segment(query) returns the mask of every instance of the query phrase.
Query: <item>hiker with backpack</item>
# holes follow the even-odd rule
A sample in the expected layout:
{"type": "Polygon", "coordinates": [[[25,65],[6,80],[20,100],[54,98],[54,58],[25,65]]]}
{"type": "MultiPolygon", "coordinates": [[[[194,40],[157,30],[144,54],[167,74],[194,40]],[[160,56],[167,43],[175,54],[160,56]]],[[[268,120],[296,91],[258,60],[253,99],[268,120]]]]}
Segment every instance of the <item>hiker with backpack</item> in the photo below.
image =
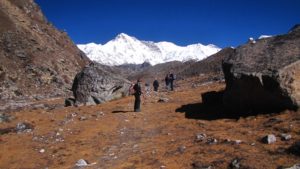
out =
{"type": "Polygon", "coordinates": [[[166,88],[168,91],[169,87],[169,75],[168,73],[165,77],[165,82],[166,88]]]}
{"type": "Polygon", "coordinates": [[[159,83],[156,77],[153,83],[153,87],[155,92],[157,92],[158,91],[159,83]]]}
{"type": "Polygon", "coordinates": [[[133,89],[134,94],[133,92],[133,94],[135,98],[134,105],[134,112],[140,112],[141,110],[140,106],[141,102],[141,95],[143,94],[142,92],[141,81],[142,80],[138,79],[136,84],[134,84],[133,89]]]}
{"type": "Polygon", "coordinates": [[[174,85],[173,87],[174,80],[176,79],[176,77],[173,73],[169,73],[169,80],[171,91],[175,90],[174,89],[174,85]]]}

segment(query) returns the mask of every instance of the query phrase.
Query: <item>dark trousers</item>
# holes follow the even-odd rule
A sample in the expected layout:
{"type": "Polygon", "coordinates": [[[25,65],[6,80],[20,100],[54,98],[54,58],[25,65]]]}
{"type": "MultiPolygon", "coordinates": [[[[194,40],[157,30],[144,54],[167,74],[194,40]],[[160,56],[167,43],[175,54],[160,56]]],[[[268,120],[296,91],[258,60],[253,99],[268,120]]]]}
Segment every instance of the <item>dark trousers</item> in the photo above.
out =
{"type": "Polygon", "coordinates": [[[170,86],[172,92],[173,90],[173,81],[174,80],[170,81],[170,86]]]}
{"type": "Polygon", "coordinates": [[[142,111],[140,109],[141,98],[140,95],[135,95],[134,109],[135,113],[136,112],[142,111]]]}
{"type": "Polygon", "coordinates": [[[158,86],[154,86],[154,91],[158,91],[158,86]]]}

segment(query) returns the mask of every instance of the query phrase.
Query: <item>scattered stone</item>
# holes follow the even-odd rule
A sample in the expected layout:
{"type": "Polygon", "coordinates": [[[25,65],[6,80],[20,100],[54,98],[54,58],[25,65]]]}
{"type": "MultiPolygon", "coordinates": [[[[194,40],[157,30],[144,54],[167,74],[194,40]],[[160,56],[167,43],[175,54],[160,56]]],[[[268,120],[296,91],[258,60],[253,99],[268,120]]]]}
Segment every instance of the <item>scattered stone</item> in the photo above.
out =
{"type": "Polygon", "coordinates": [[[204,165],[199,162],[196,162],[192,163],[192,169],[212,169],[212,166],[206,165],[204,165]]]}
{"type": "Polygon", "coordinates": [[[213,138],[208,138],[206,143],[209,144],[216,144],[218,142],[217,139],[213,138]]]}
{"type": "Polygon", "coordinates": [[[186,147],[184,146],[180,146],[179,148],[178,146],[178,150],[180,153],[184,153],[186,149],[186,147]]]}
{"type": "Polygon", "coordinates": [[[13,118],[11,115],[4,113],[0,113],[0,123],[5,122],[10,122],[13,118]]]}
{"type": "Polygon", "coordinates": [[[254,143],[249,144],[252,146],[253,146],[257,145],[254,143]]]}
{"type": "Polygon", "coordinates": [[[45,152],[45,149],[42,149],[38,152],[43,153],[45,152]]]}
{"type": "Polygon", "coordinates": [[[75,165],[79,167],[87,166],[88,165],[87,161],[83,160],[85,159],[81,159],[77,161],[75,165]]]}
{"type": "Polygon", "coordinates": [[[242,142],[242,140],[235,140],[234,143],[237,144],[241,144],[242,142]]]}
{"type": "Polygon", "coordinates": [[[97,117],[102,116],[104,116],[104,114],[101,110],[100,112],[96,112],[97,117]]]}
{"type": "Polygon", "coordinates": [[[21,122],[17,124],[15,129],[17,133],[26,132],[31,132],[34,127],[32,127],[34,126],[30,124],[25,122],[21,122]]]}
{"type": "Polygon", "coordinates": [[[160,102],[165,103],[169,101],[169,99],[167,98],[159,98],[158,102],[160,102]]]}
{"type": "Polygon", "coordinates": [[[229,166],[230,169],[239,169],[241,167],[240,163],[241,159],[240,158],[236,158],[233,160],[232,161],[229,166]]]}
{"type": "Polygon", "coordinates": [[[80,119],[78,120],[82,121],[87,120],[87,117],[86,116],[82,116],[78,118],[80,119]]]}
{"type": "Polygon", "coordinates": [[[290,134],[286,134],[284,133],[280,135],[281,139],[281,140],[286,141],[290,140],[292,137],[290,134]]]}
{"type": "Polygon", "coordinates": [[[160,165],[160,169],[166,169],[166,166],[162,165],[161,167],[160,165]]]}
{"type": "Polygon", "coordinates": [[[296,164],[290,167],[280,167],[280,169],[300,169],[300,164],[296,164]]]}
{"type": "Polygon", "coordinates": [[[262,138],[262,142],[266,144],[271,144],[276,142],[276,138],[275,135],[271,134],[268,135],[262,138]]]}
{"type": "Polygon", "coordinates": [[[205,135],[207,134],[201,133],[200,133],[196,135],[196,141],[201,141],[205,140],[207,136],[205,135]]]}
{"type": "Polygon", "coordinates": [[[72,117],[76,117],[78,114],[79,113],[75,112],[71,114],[72,117]]]}

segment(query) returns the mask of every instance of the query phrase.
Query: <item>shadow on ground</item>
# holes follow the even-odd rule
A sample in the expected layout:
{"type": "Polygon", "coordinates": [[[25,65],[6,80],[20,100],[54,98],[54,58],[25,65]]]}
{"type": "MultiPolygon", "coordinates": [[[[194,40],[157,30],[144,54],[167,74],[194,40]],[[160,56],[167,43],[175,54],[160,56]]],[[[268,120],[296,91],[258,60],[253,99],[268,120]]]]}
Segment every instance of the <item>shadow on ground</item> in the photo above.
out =
{"type": "Polygon", "coordinates": [[[115,110],[117,111],[112,111],[112,113],[125,113],[132,112],[134,111],[129,111],[119,110],[115,110]]]}
{"type": "Polygon", "coordinates": [[[254,116],[260,114],[276,114],[284,111],[285,109],[262,108],[254,110],[255,109],[248,109],[241,112],[233,111],[225,108],[223,104],[223,97],[224,91],[220,91],[218,92],[214,91],[210,91],[202,94],[202,102],[198,103],[183,105],[180,108],[176,109],[176,113],[177,112],[185,113],[185,117],[191,119],[211,120],[226,119],[240,119],[238,118],[243,117],[254,116]]]}

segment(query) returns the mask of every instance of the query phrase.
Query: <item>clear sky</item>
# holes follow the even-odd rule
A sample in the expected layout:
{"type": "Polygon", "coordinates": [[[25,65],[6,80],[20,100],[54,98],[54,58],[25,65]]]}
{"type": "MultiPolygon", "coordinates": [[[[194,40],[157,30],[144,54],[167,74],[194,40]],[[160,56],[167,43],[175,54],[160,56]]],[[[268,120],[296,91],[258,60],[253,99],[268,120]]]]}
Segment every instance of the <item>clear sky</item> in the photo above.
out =
{"type": "Polygon", "coordinates": [[[235,47],[246,42],[250,36],[256,38],[263,34],[268,35],[285,34],[294,25],[300,22],[300,0],[200,0],[36,0],[49,21],[53,23],[58,29],[66,30],[70,37],[78,44],[93,42],[103,44],[112,39],[118,34],[122,32],[135,37],[141,40],[156,41],[169,41],[179,45],[186,45],[194,43],[214,44],[220,47],[234,46],[235,47]]]}

